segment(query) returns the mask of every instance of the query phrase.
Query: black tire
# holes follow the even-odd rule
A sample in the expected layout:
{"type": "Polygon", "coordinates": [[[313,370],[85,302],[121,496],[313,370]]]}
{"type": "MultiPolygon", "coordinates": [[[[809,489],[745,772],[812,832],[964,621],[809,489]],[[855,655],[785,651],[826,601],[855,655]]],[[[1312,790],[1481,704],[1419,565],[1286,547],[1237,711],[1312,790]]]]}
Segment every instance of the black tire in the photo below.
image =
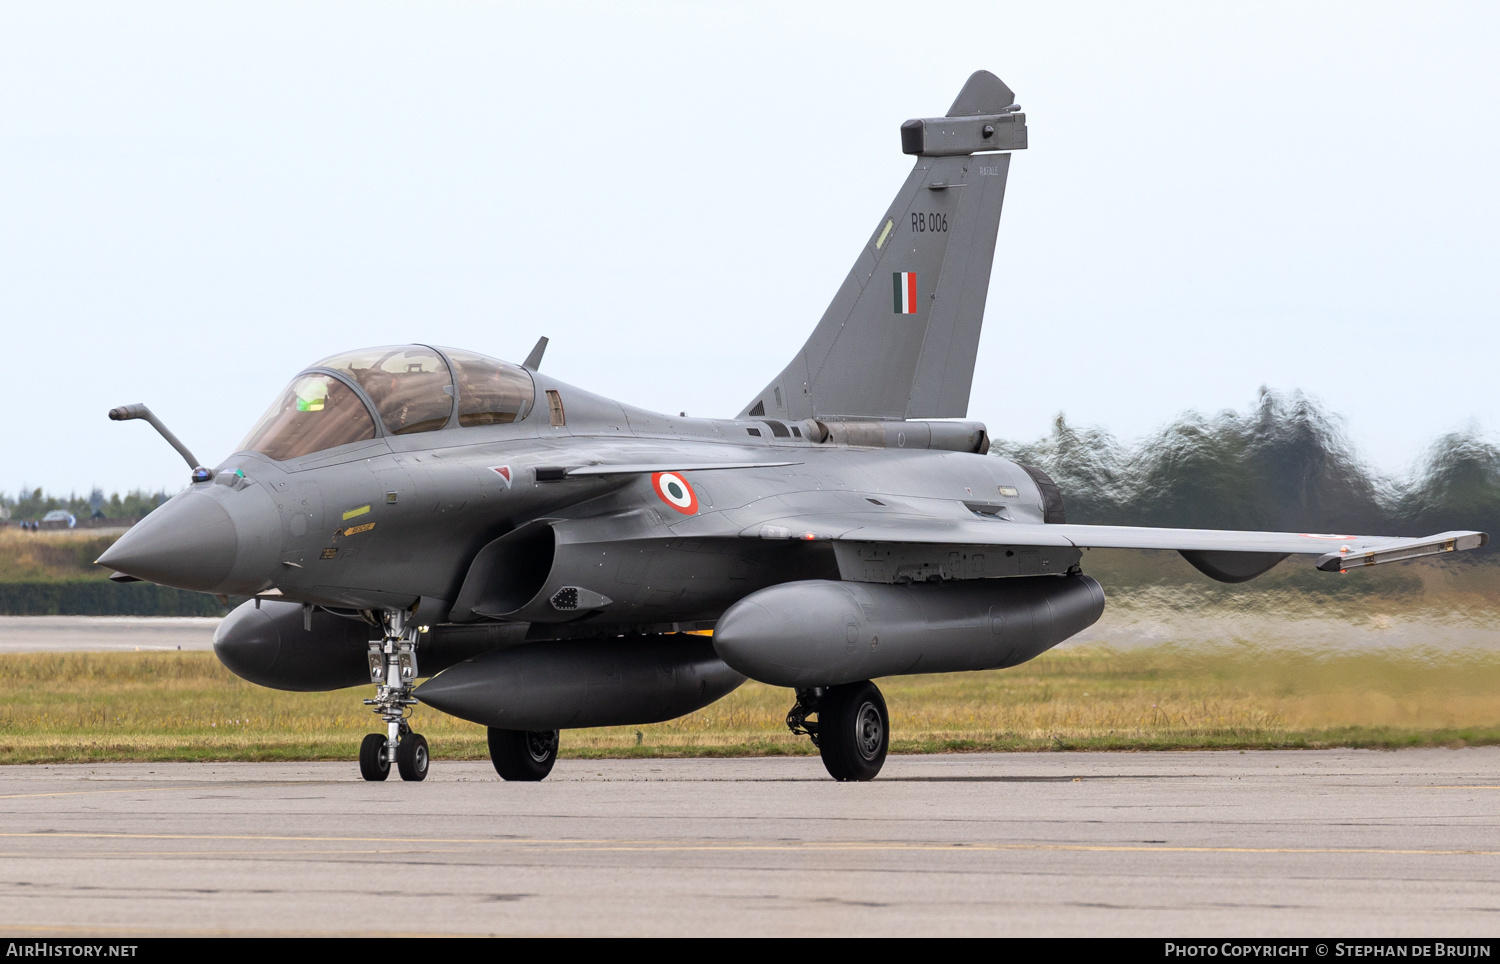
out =
{"type": "Polygon", "coordinates": [[[820,754],[825,767],[833,778],[842,782],[872,780],[882,768],[889,747],[889,716],[883,696],[872,682],[862,681],[829,688],[821,698],[818,708],[818,734],[820,754]]]}
{"type": "Polygon", "coordinates": [[[422,735],[412,733],[399,743],[397,751],[397,767],[402,779],[409,782],[419,782],[425,779],[428,773],[430,762],[428,743],[422,735]]]}
{"type": "Polygon", "coordinates": [[[364,780],[374,782],[386,780],[389,775],[390,767],[389,761],[384,758],[386,735],[372,733],[365,736],[360,746],[359,757],[360,772],[364,780]]]}
{"type": "Polygon", "coordinates": [[[492,762],[499,775],[506,781],[540,781],[550,773],[556,760],[560,740],[558,731],[528,731],[510,730],[491,727],[488,731],[488,743],[492,762]]]}

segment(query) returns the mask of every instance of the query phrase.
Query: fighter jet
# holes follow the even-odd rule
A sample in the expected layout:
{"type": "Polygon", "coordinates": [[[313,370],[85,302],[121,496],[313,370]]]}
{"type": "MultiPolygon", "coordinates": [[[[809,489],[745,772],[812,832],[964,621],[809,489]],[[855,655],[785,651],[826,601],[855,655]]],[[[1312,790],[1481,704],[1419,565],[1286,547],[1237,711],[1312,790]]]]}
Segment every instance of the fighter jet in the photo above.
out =
{"type": "Polygon", "coordinates": [[[1060,488],[1040,469],[991,456],[985,425],[965,420],[1011,154],[1027,147],[1026,119],[1007,85],[984,70],[970,76],[947,115],[902,123],[900,148],[916,160],[804,347],[733,419],[658,415],[569,385],[540,372],[545,337],[520,366],[464,350],[417,344],[355,350],[320,360],[297,375],[229,458],[207,469],[142,404],[113,410],[111,419],[148,419],[193,467],[191,484],[122,537],[97,560],[116,576],[245,600],[218,627],[214,649],[227,668],[257,684],[299,691],[375,685],[369,704],[384,725],[358,751],[363,778],[422,780],[429,771],[429,744],[410,724],[418,703],[485,726],[494,767],[505,780],[542,780],[553,768],[562,729],[662,722],[710,705],[749,678],[794,690],[787,726],[811,739],[835,780],[870,780],[881,770],[891,738],[888,711],[874,678],[1004,668],[1026,661],[1095,623],[1106,604],[1101,586],[1081,570],[1085,548],[1175,549],[1211,579],[1244,582],[1297,554],[1332,572],[1483,546],[1485,533],[1453,530],[1424,538],[1068,525],[1060,488]]]}

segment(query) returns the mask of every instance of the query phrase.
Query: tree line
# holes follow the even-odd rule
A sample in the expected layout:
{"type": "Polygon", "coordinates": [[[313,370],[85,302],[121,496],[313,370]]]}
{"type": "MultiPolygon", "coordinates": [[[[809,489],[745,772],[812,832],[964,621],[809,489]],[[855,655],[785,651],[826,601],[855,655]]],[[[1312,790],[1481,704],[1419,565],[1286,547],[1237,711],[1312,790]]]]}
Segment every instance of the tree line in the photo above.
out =
{"type": "Polygon", "coordinates": [[[74,493],[64,497],[47,493],[41,487],[11,495],[0,492],[0,508],[7,510],[10,519],[16,521],[38,521],[48,512],[58,509],[66,510],[81,520],[91,518],[96,510],[106,519],[139,519],[167,500],[170,496],[166,491],[152,492],[141,490],[132,490],[122,496],[118,491],[106,497],[97,489],[85,497],[74,493]]]}
{"type": "Polygon", "coordinates": [[[1211,417],[1189,412],[1136,445],[1123,445],[1103,428],[1074,428],[1059,414],[1049,435],[1030,443],[996,441],[990,452],[1043,468],[1060,485],[1065,497],[1067,521],[1076,523],[1408,535],[1424,535],[1452,529],[1476,529],[1500,535],[1500,449],[1475,430],[1445,434],[1434,442],[1409,476],[1393,477],[1375,471],[1359,458],[1337,418],[1301,392],[1279,393],[1262,389],[1254,409],[1244,414],[1228,410],[1211,417]]]}

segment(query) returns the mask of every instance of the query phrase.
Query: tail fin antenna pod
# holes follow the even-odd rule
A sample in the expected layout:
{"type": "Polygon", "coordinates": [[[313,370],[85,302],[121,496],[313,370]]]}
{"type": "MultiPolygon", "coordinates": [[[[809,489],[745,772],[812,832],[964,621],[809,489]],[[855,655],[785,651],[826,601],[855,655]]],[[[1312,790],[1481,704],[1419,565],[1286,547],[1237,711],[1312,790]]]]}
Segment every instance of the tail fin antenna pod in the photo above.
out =
{"type": "Polygon", "coordinates": [[[742,415],[797,419],[826,416],[898,418],[966,416],[1010,158],[1007,152],[1027,148],[1027,125],[1010,89],[994,75],[981,70],[970,76],[946,117],[909,120],[901,128],[903,152],[917,156],[914,167],[804,347],[781,374],[742,410],[742,415]]]}

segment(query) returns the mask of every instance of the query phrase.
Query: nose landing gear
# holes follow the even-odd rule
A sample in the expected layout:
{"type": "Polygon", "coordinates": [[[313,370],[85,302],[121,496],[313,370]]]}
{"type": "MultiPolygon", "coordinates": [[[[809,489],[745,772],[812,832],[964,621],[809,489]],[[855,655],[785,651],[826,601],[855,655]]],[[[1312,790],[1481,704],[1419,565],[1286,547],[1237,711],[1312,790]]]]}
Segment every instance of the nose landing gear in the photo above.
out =
{"type": "Polygon", "coordinates": [[[418,628],[407,624],[408,613],[404,610],[387,610],[382,613],[384,639],[370,642],[368,656],[372,683],[378,684],[376,698],[363,700],[386,724],[386,734],[369,733],[362,742],[359,755],[361,776],[368,781],[381,781],[387,778],[393,761],[403,780],[417,782],[427,777],[430,759],[427,742],[423,736],[412,731],[407,721],[410,708],[418,702],[410,694],[417,677],[416,647],[418,628]]]}
{"type": "Polygon", "coordinates": [[[796,690],[797,702],[787,716],[787,727],[795,734],[807,734],[817,748],[829,774],[840,782],[873,780],[882,768],[889,746],[889,713],[879,689],[869,680],[823,688],[796,690]],[[817,714],[817,720],[809,721],[806,717],[817,714]]]}

